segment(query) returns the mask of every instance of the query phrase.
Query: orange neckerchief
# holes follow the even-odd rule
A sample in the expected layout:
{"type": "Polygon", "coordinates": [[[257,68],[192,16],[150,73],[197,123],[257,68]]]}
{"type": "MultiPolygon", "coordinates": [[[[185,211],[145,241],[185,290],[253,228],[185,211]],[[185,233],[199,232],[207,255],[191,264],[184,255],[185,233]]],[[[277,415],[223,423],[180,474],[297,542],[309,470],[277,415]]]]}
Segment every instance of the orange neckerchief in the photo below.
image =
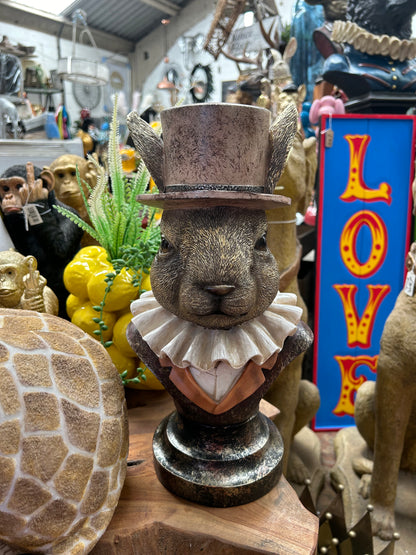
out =
{"type": "Polygon", "coordinates": [[[279,354],[276,352],[261,366],[251,361],[248,362],[243,373],[233,387],[218,404],[207,394],[203,390],[198,384],[190,372],[189,368],[181,368],[172,364],[173,363],[166,357],[159,359],[163,367],[169,366],[172,368],[169,377],[178,389],[191,401],[196,405],[207,412],[216,415],[224,413],[252,395],[265,381],[265,378],[261,368],[269,370],[273,367],[279,354]]]}

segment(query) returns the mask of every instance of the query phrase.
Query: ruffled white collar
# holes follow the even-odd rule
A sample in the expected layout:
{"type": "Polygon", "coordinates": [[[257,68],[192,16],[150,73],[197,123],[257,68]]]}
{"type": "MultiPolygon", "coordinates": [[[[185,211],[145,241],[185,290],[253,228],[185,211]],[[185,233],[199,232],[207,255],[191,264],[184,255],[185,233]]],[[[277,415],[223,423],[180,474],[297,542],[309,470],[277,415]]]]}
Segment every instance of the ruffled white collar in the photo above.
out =
{"type": "Polygon", "coordinates": [[[400,39],[395,36],[385,35],[376,35],[363,28],[351,21],[344,21],[338,20],[334,22],[331,36],[331,40],[335,42],[349,44],[359,51],[371,55],[389,56],[394,60],[404,61],[413,59],[416,55],[416,39],[400,39]]]}
{"type": "Polygon", "coordinates": [[[294,334],[303,310],[296,305],[297,296],[291,293],[278,293],[273,302],[263,314],[258,317],[227,330],[209,329],[181,319],[162,307],[155,298],[152,291],[148,291],[131,304],[132,321],[144,340],[159,358],[168,357],[174,365],[183,368],[191,367],[206,372],[216,367],[221,362],[225,362],[235,370],[244,366],[251,360],[260,366],[275,353],[280,351],[286,338],[294,334]]]}

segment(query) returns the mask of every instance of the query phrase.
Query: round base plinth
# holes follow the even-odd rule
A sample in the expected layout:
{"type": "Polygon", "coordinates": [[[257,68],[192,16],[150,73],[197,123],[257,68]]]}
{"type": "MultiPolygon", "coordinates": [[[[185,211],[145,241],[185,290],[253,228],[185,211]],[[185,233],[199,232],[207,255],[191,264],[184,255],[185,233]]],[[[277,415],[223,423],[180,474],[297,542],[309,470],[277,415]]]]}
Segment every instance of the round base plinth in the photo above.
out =
{"type": "Polygon", "coordinates": [[[217,507],[227,507],[244,504],[255,500],[269,492],[278,482],[282,472],[283,443],[280,434],[272,421],[262,414],[258,412],[247,421],[237,425],[218,427],[205,426],[188,420],[175,411],[162,421],[154,434],[153,443],[154,462],[157,475],[161,483],[170,491],[179,496],[200,504],[217,507]]]}

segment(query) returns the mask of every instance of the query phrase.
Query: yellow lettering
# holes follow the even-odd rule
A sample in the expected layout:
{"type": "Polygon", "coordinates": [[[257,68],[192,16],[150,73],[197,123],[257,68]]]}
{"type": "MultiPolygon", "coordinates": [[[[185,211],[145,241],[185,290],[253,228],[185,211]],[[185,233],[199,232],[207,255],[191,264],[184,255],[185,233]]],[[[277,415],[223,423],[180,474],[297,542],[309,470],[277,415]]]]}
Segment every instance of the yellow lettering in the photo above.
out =
{"type": "Polygon", "coordinates": [[[343,229],[340,240],[340,250],[342,259],[345,265],[352,275],[362,278],[366,278],[376,273],[383,263],[387,252],[387,231],[384,222],[378,215],[371,211],[366,210],[362,210],[355,213],[346,223],[343,229]],[[363,264],[359,261],[356,251],[356,243],[359,232],[364,225],[368,226],[372,237],[371,251],[367,260],[363,264]]]}
{"type": "Polygon", "coordinates": [[[359,388],[368,379],[362,375],[357,377],[355,373],[357,368],[361,365],[367,366],[371,371],[375,373],[377,364],[378,355],[373,356],[365,355],[360,355],[355,357],[349,356],[334,356],[340,367],[342,380],[340,396],[337,405],[333,411],[336,416],[354,415],[354,409],[355,395],[359,388]]]}
{"type": "Polygon", "coordinates": [[[345,135],[344,137],[347,141],[349,145],[350,157],[350,162],[347,186],[344,192],[339,198],[349,203],[355,200],[361,200],[370,202],[379,201],[383,201],[390,205],[391,203],[391,186],[383,181],[377,190],[369,188],[366,184],[363,177],[363,169],[365,156],[368,145],[371,139],[369,135],[345,135]]]}
{"type": "Polygon", "coordinates": [[[371,347],[371,337],[373,328],[377,313],[382,301],[387,295],[391,289],[389,285],[367,285],[369,295],[369,299],[363,313],[361,319],[358,316],[355,300],[355,296],[358,289],[357,285],[341,285],[335,284],[333,286],[340,296],[342,303],[347,329],[347,343],[349,348],[359,347],[363,348],[367,348],[371,347]]]}

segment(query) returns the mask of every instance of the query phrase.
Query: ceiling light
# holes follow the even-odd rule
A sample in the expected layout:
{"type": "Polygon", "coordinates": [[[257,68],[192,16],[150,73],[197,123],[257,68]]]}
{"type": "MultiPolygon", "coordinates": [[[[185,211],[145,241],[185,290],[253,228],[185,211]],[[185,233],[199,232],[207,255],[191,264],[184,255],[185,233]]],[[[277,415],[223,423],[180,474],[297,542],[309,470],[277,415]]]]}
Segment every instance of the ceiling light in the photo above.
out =
{"type": "Polygon", "coordinates": [[[85,12],[81,10],[76,10],[73,15],[72,44],[72,56],[65,58],[58,59],[58,74],[62,80],[85,84],[86,85],[103,85],[109,82],[109,69],[104,65],[95,61],[83,59],[76,56],[76,34],[78,22],[84,26],[79,35],[79,40],[81,44],[84,35],[86,34],[91,44],[95,49],[97,47],[93,37],[87,26],[85,12]]]}

